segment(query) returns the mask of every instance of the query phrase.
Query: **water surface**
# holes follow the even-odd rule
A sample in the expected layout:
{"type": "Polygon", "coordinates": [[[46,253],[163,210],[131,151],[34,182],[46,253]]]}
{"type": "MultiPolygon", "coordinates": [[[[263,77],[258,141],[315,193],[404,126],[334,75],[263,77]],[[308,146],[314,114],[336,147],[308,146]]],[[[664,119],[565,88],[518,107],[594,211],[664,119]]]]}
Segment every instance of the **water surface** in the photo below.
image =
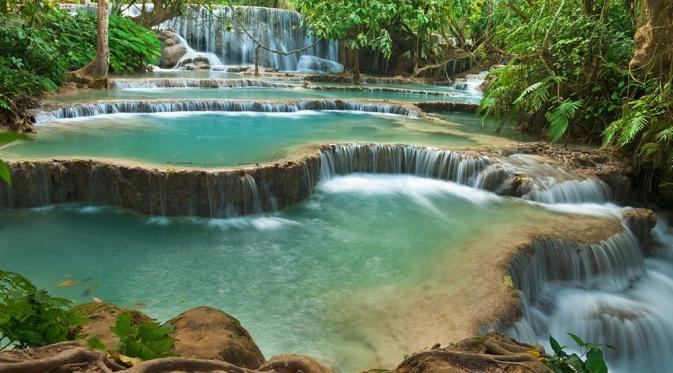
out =
{"type": "Polygon", "coordinates": [[[400,116],[350,112],[312,111],[304,111],[296,113],[211,112],[140,114],[117,114],[59,121],[41,127],[38,133],[27,140],[19,141],[0,149],[0,155],[16,159],[56,157],[92,157],[121,159],[141,162],[199,167],[227,167],[279,160],[295,154],[304,145],[331,142],[383,142],[441,146],[457,148],[474,145],[475,141],[458,133],[452,133],[449,126],[428,121],[400,116]]]}

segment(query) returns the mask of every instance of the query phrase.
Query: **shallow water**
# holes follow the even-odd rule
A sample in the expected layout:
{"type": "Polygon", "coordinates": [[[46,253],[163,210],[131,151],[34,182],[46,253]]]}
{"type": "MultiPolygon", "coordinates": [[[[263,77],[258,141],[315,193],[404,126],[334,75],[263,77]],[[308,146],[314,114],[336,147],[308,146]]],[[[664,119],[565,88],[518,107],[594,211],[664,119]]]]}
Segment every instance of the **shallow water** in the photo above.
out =
{"type": "Polygon", "coordinates": [[[304,111],[296,113],[253,113],[249,112],[211,113],[116,114],[69,120],[62,120],[40,128],[39,133],[28,140],[16,142],[0,150],[0,154],[10,158],[37,158],[63,156],[74,157],[93,157],[123,159],[149,163],[174,164],[195,167],[224,167],[258,163],[282,159],[292,154],[298,146],[328,142],[402,142],[409,144],[461,147],[475,145],[474,141],[457,133],[452,133],[450,127],[422,120],[399,116],[349,112],[331,112],[304,111]]]}
{"type": "MultiPolygon", "coordinates": [[[[522,222],[522,212],[531,213],[535,208],[449,182],[406,176],[356,174],[332,179],[319,185],[316,194],[308,200],[276,213],[227,220],[209,219],[173,219],[139,216],[119,210],[85,206],[60,206],[37,209],[0,212],[3,238],[0,242],[0,260],[3,269],[17,271],[54,294],[82,302],[90,301],[93,296],[125,306],[137,306],[153,317],[165,320],[190,307],[204,304],[217,307],[238,317],[267,356],[282,352],[294,352],[312,355],[344,372],[373,367],[378,363],[365,351],[348,349],[362,341],[352,340],[351,330],[359,329],[357,319],[345,324],[349,310],[340,305],[356,302],[353,297],[368,294],[382,301],[397,296],[397,289],[409,288],[433,275],[437,259],[460,255],[464,244],[482,227],[504,227],[522,222]],[[57,287],[62,280],[72,280],[77,284],[72,287],[57,287]]],[[[391,356],[390,361],[399,361],[403,356],[391,356]]],[[[447,286],[435,281],[436,286],[447,286]]]]}
{"type": "Polygon", "coordinates": [[[88,90],[56,95],[46,98],[44,102],[57,104],[106,100],[131,99],[234,99],[257,100],[283,100],[306,99],[359,99],[390,100],[408,102],[432,102],[443,101],[473,103],[478,103],[480,99],[465,92],[447,91],[446,95],[418,94],[391,92],[380,92],[329,90],[319,90],[299,88],[162,88],[134,88],[130,89],[88,90]]]}

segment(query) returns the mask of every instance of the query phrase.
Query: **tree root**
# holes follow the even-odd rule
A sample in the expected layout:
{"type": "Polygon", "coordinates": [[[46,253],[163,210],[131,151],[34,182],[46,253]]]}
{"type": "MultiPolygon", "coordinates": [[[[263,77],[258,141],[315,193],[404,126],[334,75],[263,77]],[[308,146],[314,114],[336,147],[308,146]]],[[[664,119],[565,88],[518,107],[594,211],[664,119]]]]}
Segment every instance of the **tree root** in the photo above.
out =
{"type": "Polygon", "coordinates": [[[74,347],[61,352],[53,356],[40,359],[30,360],[23,360],[20,362],[5,364],[0,364],[0,373],[39,373],[51,371],[68,364],[89,363],[107,359],[104,353],[81,347],[74,347]]]}
{"type": "Polygon", "coordinates": [[[123,372],[126,373],[159,373],[179,371],[195,372],[198,371],[211,371],[216,370],[228,373],[254,373],[259,371],[242,368],[227,362],[216,360],[207,360],[172,357],[145,361],[123,372]]]}

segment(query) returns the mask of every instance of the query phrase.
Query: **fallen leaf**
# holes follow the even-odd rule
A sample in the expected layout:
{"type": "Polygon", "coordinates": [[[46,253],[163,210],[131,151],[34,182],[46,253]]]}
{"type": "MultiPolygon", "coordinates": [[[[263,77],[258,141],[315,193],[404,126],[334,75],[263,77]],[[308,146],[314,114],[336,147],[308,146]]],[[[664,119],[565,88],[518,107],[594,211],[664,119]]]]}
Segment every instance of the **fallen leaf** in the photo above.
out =
{"type": "Polygon", "coordinates": [[[70,287],[76,285],[76,284],[74,281],[70,280],[65,280],[58,283],[59,288],[60,287],[70,287]]]}

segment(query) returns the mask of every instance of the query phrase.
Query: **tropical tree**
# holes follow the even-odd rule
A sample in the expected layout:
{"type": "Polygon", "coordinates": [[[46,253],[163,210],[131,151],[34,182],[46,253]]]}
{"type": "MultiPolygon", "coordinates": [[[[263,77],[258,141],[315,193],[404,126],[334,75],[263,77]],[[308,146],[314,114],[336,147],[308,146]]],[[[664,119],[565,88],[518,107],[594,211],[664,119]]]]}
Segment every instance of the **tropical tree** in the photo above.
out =
{"type": "Polygon", "coordinates": [[[98,15],[96,45],[96,54],[94,58],[90,63],[78,70],[71,73],[71,79],[88,82],[97,82],[106,79],[109,68],[110,55],[108,42],[109,36],[109,0],[98,0],[97,15],[98,15]]]}

